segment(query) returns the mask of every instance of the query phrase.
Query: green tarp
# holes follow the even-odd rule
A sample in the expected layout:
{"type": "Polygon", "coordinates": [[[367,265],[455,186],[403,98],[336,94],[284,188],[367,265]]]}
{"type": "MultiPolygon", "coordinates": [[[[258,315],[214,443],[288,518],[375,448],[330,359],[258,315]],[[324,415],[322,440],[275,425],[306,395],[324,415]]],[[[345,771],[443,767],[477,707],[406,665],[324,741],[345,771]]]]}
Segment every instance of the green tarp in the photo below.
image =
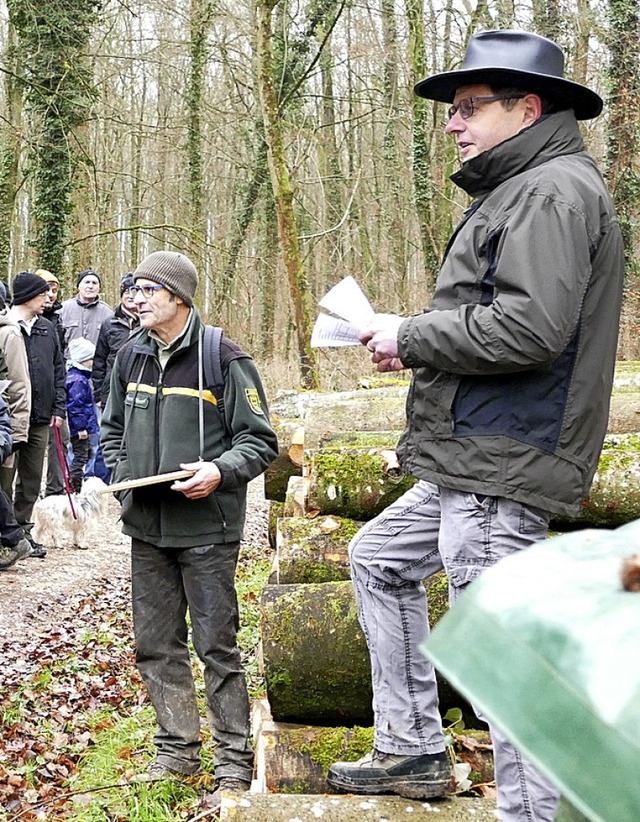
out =
{"type": "Polygon", "coordinates": [[[624,591],[619,578],[623,558],[640,551],[640,520],[611,531],[585,530],[549,539],[498,563],[474,582],[436,627],[423,649],[443,675],[526,754],[588,819],[597,822],[640,822],[640,594],[624,591]]]}

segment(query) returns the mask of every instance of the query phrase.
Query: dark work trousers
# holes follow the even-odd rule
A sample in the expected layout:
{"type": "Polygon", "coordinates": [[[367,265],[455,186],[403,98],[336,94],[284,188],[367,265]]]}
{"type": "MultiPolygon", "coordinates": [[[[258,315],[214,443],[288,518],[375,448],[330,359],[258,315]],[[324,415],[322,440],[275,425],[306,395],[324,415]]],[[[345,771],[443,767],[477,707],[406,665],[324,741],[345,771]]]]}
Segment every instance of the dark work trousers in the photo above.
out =
{"type": "Polygon", "coordinates": [[[31,423],[29,427],[28,440],[16,454],[17,459],[16,480],[13,502],[16,519],[21,526],[26,535],[30,535],[33,525],[31,519],[35,503],[38,498],[42,482],[44,461],[49,439],[49,423],[31,423]]]}
{"type": "Polygon", "coordinates": [[[219,544],[183,549],[160,549],[143,541],[132,539],[132,589],[136,660],[156,712],[159,728],[154,738],[159,762],[181,773],[194,773],[200,766],[200,721],[188,647],[187,608],[190,612],[193,645],[204,666],[205,691],[214,745],[213,758],[216,778],[234,777],[250,783],[253,771],[253,753],[249,744],[249,703],[245,678],[236,641],[238,626],[238,607],[234,581],[239,543],[219,544]]]}

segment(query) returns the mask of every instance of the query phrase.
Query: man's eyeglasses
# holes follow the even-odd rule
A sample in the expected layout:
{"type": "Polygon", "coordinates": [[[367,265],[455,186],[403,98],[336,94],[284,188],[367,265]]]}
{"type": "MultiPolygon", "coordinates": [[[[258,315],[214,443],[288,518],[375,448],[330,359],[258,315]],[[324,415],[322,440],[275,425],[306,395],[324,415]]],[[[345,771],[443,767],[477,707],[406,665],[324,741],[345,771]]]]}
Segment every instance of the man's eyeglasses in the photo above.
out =
{"type": "Polygon", "coordinates": [[[464,98],[460,100],[457,104],[450,106],[447,113],[449,121],[453,118],[457,112],[464,121],[473,116],[476,111],[475,103],[482,102],[487,103],[501,100],[518,99],[524,98],[525,94],[511,94],[505,94],[489,96],[480,96],[464,98]]]}
{"type": "Polygon", "coordinates": [[[158,283],[157,285],[134,285],[125,290],[133,297],[135,297],[137,293],[142,293],[145,299],[151,299],[157,291],[158,291],[166,287],[158,283]]]}

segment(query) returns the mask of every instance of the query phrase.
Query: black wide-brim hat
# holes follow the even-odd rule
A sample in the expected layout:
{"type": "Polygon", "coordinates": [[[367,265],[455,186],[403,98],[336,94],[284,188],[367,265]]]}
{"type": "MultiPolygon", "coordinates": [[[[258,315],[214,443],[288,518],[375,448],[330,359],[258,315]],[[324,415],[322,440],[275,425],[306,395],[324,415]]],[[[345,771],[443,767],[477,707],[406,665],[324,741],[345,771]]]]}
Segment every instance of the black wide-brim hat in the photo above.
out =
{"type": "Polygon", "coordinates": [[[436,74],[416,84],[414,91],[418,96],[441,102],[451,103],[459,87],[477,84],[485,84],[495,87],[516,87],[534,93],[573,109],[577,119],[592,119],[602,112],[603,102],[599,95],[585,86],[564,78],[564,56],[562,50],[553,42],[541,36],[523,31],[496,30],[477,33],[470,38],[461,69],[436,74]]]}

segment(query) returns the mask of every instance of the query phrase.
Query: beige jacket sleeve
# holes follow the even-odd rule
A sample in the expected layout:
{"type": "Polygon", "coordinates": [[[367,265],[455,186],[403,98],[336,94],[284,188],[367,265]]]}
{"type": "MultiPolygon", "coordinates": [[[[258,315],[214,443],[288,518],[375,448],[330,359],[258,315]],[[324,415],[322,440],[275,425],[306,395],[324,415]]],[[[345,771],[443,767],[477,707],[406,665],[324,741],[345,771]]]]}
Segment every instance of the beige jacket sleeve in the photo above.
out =
{"type": "Polygon", "coordinates": [[[0,345],[4,351],[10,384],[5,395],[9,406],[14,442],[27,442],[31,407],[31,391],[28,361],[22,334],[18,326],[6,325],[0,329],[0,345]]]}

